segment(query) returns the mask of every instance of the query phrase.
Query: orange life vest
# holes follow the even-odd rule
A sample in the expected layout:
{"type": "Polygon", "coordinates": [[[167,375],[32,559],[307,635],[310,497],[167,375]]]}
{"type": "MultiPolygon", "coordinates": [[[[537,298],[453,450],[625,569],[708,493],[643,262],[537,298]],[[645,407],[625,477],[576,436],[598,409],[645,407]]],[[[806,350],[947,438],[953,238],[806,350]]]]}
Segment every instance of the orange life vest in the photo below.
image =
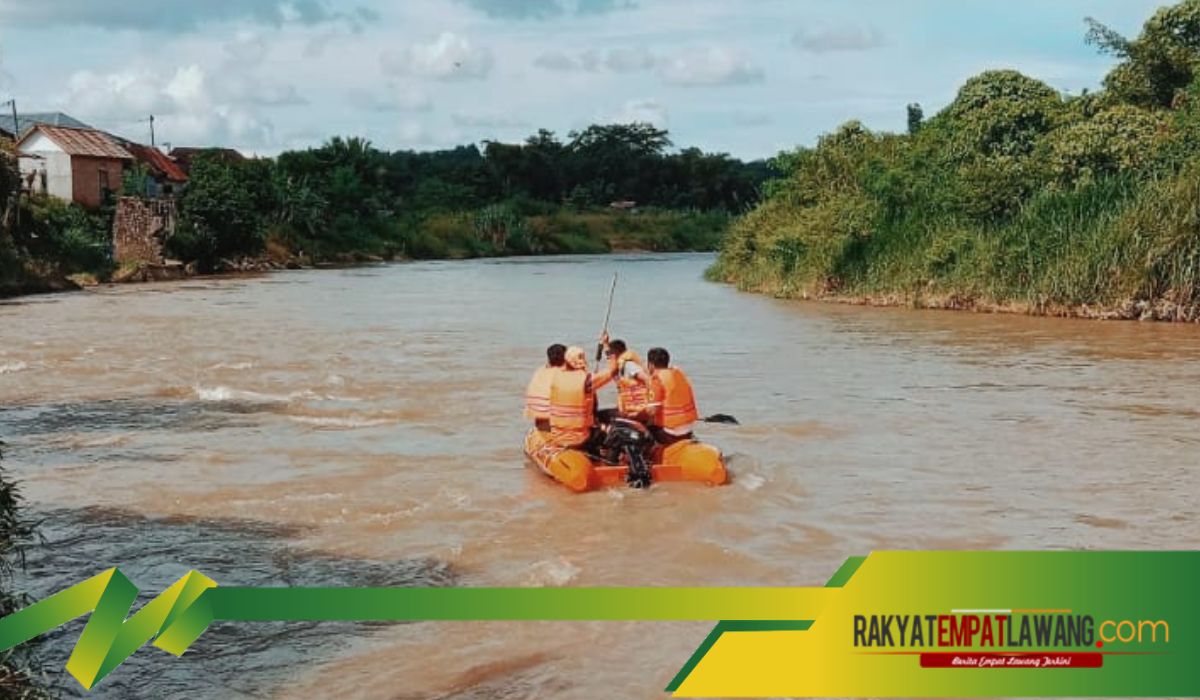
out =
{"type": "Polygon", "coordinates": [[[549,420],[551,413],[550,396],[554,376],[561,370],[557,367],[543,366],[534,373],[525,392],[525,416],[532,420],[549,420]]]}
{"type": "Polygon", "coordinates": [[[677,368],[655,370],[655,376],[662,394],[656,397],[662,404],[659,415],[658,424],[664,428],[673,429],[698,421],[699,417],[691,384],[684,372],[677,368]]]}
{"type": "Polygon", "coordinates": [[[585,431],[594,425],[594,396],[589,382],[590,374],[585,370],[562,370],[553,375],[550,394],[550,423],[553,430],[576,431],[585,431]]]}
{"type": "Polygon", "coordinates": [[[649,401],[647,388],[643,381],[635,378],[628,378],[624,376],[624,367],[627,362],[633,362],[644,368],[644,364],[638,356],[632,351],[626,350],[616,360],[618,389],[618,409],[620,413],[627,416],[636,414],[643,410],[649,401]]]}

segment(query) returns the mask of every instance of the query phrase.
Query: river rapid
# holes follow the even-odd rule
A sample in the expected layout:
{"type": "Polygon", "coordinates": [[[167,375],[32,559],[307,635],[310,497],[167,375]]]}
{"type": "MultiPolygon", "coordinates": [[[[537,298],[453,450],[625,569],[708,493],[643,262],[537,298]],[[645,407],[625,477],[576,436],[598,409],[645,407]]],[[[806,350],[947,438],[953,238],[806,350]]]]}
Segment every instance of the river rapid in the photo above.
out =
{"type": "MultiPolygon", "coordinates": [[[[104,288],[0,303],[0,435],[8,444],[4,465],[21,481],[31,514],[41,519],[48,544],[33,551],[21,585],[38,598],[116,564],[151,595],[194,567],[225,585],[701,586],[821,585],[847,556],[883,549],[1199,548],[1200,440],[1200,327],[870,308],[780,301],[702,281],[708,255],[624,255],[412,263],[104,288]],[[725,449],[735,481],[725,488],[672,484],[572,496],[526,466],[521,452],[523,387],[552,341],[594,347],[613,271],[620,273],[611,331],[640,352],[662,344],[694,380],[702,413],[735,414],[742,426],[705,425],[699,436],[725,449]]],[[[712,627],[709,623],[598,623],[217,624],[180,660],[146,647],[88,697],[377,698],[662,697],[662,688],[712,627]]],[[[50,636],[42,650],[56,676],[79,630],[78,623],[50,636]]],[[[64,695],[79,692],[62,673],[64,695]]]]}

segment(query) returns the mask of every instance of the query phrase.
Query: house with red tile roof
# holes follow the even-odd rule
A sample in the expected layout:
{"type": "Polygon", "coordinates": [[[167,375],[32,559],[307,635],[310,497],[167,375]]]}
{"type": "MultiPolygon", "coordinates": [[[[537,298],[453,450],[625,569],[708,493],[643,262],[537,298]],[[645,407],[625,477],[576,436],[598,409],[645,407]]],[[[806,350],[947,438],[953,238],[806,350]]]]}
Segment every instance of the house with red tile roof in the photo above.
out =
{"type": "Polygon", "coordinates": [[[153,199],[166,197],[170,198],[180,195],[188,180],[188,176],[174,158],[163,153],[155,147],[122,141],[121,145],[133,155],[137,164],[145,168],[147,176],[146,192],[125,192],[126,195],[146,197],[153,199]]]}
{"type": "Polygon", "coordinates": [[[16,144],[22,174],[28,191],[44,193],[91,209],[100,206],[111,193],[119,193],[125,167],[134,162],[134,156],[111,136],[95,129],[58,126],[39,123],[24,131],[16,144]]]}

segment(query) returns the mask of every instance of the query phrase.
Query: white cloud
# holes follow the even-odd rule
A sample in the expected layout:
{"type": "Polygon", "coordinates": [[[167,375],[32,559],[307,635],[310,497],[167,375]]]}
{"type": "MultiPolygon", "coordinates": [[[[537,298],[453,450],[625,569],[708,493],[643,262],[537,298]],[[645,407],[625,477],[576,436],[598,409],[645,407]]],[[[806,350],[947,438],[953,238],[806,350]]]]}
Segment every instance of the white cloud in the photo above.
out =
{"type": "Polygon", "coordinates": [[[120,132],[135,132],[137,122],[154,113],[159,139],[177,144],[257,146],[270,144],[273,131],[271,123],[259,117],[243,103],[237,103],[230,98],[236,96],[231,83],[222,81],[223,91],[215,90],[206,73],[199,65],[190,64],[167,74],[146,69],[100,74],[90,71],[79,71],[69,78],[62,102],[70,112],[86,116],[88,120],[120,132]]]}
{"type": "Polygon", "coordinates": [[[884,42],[883,36],[878,29],[868,26],[843,25],[798,32],[792,37],[792,44],[800,49],[816,53],[843,51],[864,51],[880,47],[884,42]]]}
{"type": "Polygon", "coordinates": [[[514,20],[544,20],[570,15],[598,15],[619,10],[635,8],[638,4],[632,0],[459,0],[492,18],[514,20]]]}
{"type": "Polygon", "coordinates": [[[117,2],[100,2],[92,0],[0,0],[0,24],[39,27],[50,25],[88,26],[103,29],[124,29],[178,32],[192,31],[206,24],[235,21],[247,21],[270,26],[279,26],[289,23],[312,25],[339,22],[357,26],[378,16],[372,10],[360,6],[346,12],[333,11],[326,0],[211,0],[165,3],[160,0],[121,0],[117,2]]]}
{"type": "Polygon", "coordinates": [[[649,123],[658,128],[666,128],[669,120],[668,110],[662,103],[654,99],[629,100],[617,111],[601,119],[601,122],[611,124],[625,124],[639,122],[649,123]]]}
{"type": "Polygon", "coordinates": [[[630,73],[651,70],[658,64],[658,58],[648,50],[640,47],[613,48],[606,51],[586,50],[573,56],[561,51],[555,50],[543,53],[536,57],[534,61],[535,66],[549,71],[566,72],[582,71],[591,72],[605,70],[615,73],[630,73]]]}
{"type": "Polygon", "coordinates": [[[549,51],[536,57],[534,61],[534,66],[551,71],[569,71],[578,70],[580,66],[578,61],[565,53],[560,51],[549,51]]]}
{"type": "Polygon", "coordinates": [[[234,38],[226,43],[224,47],[229,59],[236,64],[243,67],[248,66],[256,66],[262,63],[268,53],[267,43],[262,35],[257,32],[243,29],[236,34],[234,38]]]}
{"type": "Polygon", "coordinates": [[[385,73],[396,75],[411,75],[447,81],[460,80],[483,79],[490,73],[493,63],[493,57],[490,49],[474,46],[468,38],[449,32],[443,32],[433,43],[412,45],[399,50],[384,52],[381,57],[381,65],[385,73]]]}
{"type": "Polygon", "coordinates": [[[348,94],[350,101],[355,107],[373,112],[386,113],[399,113],[403,112],[414,113],[432,111],[433,103],[431,96],[423,90],[414,86],[408,85],[399,86],[389,85],[389,89],[385,94],[381,95],[369,90],[361,89],[353,89],[348,94]]]}
{"type": "Polygon", "coordinates": [[[652,69],[657,63],[656,57],[649,51],[643,48],[618,48],[609,51],[606,56],[604,62],[605,67],[617,73],[626,73],[652,69]]]}
{"type": "Polygon", "coordinates": [[[498,129],[498,130],[523,129],[531,127],[530,122],[518,116],[497,112],[472,112],[461,111],[453,113],[450,120],[457,126],[467,128],[498,129]]]}
{"type": "Polygon", "coordinates": [[[684,86],[706,86],[743,84],[762,81],[763,77],[763,70],[756,66],[741,52],[721,47],[710,47],[683,51],[660,62],[660,72],[665,82],[669,84],[684,86]]]}

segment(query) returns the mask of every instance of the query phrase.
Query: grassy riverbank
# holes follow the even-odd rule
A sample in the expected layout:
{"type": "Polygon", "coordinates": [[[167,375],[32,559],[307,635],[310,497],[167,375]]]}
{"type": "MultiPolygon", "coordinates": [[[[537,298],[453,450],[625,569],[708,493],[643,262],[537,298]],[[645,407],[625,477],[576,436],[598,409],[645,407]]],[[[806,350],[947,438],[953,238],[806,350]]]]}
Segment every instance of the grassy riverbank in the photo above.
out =
{"type": "Polygon", "coordinates": [[[1012,71],[991,71],[967,81],[952,104],[925,122],[917,105],[910,106],[910,128],[907,134],[874,133],[853,122],[822,138],[816,146],[780,155],[776,167],[787,175],[767,185],[765,200],[733,227],[709,276],[747,290],[778,295],[854,302],[1109,317],[1200,321],[1200,79],[1200,2],[1191,0],[1157,12],[1136,40],[1126,40],[1094,22],[1088,40],[1122,58],[1100,92],[1076,97],[1062,95],[1043,83],[1012,71]]]}

